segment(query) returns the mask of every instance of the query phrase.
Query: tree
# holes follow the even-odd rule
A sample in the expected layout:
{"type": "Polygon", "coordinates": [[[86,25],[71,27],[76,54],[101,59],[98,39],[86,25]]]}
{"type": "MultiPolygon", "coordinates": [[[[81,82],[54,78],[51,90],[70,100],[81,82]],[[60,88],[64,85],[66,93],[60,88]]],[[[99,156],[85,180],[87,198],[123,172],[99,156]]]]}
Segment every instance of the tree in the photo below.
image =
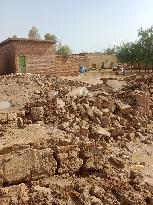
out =
{"type": "Polygon", "coordinates": [[[131,51],[133,58],[133,64],[135,64],[139,70],[140,73],[140,64],[143,64],[144,59],[143,58],[143,48],[139,41],[137,41],[131,44],[131,51]]]}
{"type": "Polygon", "coordinates": [[[138,30],[138,40],[135,42],[127,43],[123,43],[119,46],[117,47],[116,56],[120,62],[124,63],[124,62],[129,64],[131,65],[135,64],[138,68],[140,73],[140,65],[144,66],[145,68],[145,73],[148,66],[148,73],[149,71],[149,67],[152,66],[152,71],[153,69],[153,26],[151,26],[151,27],[145,30],[141,28],[141,29],[138,30]]]}
{"type": "Polygon", "coordinates": [[[57,39],[56,35],[48,33],[47,32],[44,36],[44,39],[47,40],[52,41],[56,43],[57,43],[57,39]]]}
{"type": "Polygon", "coordinates": [[[67,57],[67,56],[72,54],[72,51],[69,46],[65,45],[64,46],[60,46],[58,49],[57,54],[62,55],[65,57],[67,57]]]}
{"type": "Polygon", "coordinates": [[[40,35],[38,30],[34,25],[31,30],[30,30],[28,34],[30,40],[31,39],[40,39],[40,35]]]}
{"type": "Polygon", "coordinates": [[[151,26],[151,27],[145,30],[141,29],[143,28],[139,29],[138,33],[139,41],[141,45],[142,49],[142,53],[144,60],[145,67],[145,71],[146,73],[146,69],[148,65],[152,65],[152,69],[153,67],[153,26],[151,26]]]}
{"type": "Polygon", "coordinates": [[[18,38],[17,35],[13,35],[12,38],[18,38]]]}
{"type": "Polygon", "coordinates": [[[139,41],[135,41],[137,42],[123,43],[119,46],[117,47],[116,52],[116,56],[118,60],[122,63],[126,63],[132,66],[136,66],[137,64],[139,70],[140,68],[140,64],[143,63],[143,60],[142,47],[139,41]]]}
{"type": "Polygon", "coordinates": [[[124,43],[124,41],[121,45],[116,47],[116,56],[118,60],[122,63],[130,63],[132,60],[131,52],[130,51],[131,43],[124,43]]]}

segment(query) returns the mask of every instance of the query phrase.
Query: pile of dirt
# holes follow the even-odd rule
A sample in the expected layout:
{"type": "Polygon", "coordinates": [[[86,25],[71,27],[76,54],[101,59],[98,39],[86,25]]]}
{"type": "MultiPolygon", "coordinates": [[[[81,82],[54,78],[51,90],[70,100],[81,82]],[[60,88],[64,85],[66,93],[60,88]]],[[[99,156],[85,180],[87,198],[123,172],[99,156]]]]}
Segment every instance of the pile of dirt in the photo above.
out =
{"type": "Polygon", "coordinates": [[[61,205],[142,205],[153,204],[153,184],[151,181],[153,175],[148,171],[153,164],[147,162],[143,159],[135,160],[134,151],[140,150],[139,156],[143,153],[152,159],[152,131],[149,127],[153,121],[153,100],[152,96],[153,92],[153,76],[132,76],[125,78],[122,89],[116,90],[103,84],[92,85],[88,83],[54,77],[24,74],[26,75],[13,75],[0,77],[1,86],[0,88],[2,101],[7,101],[11,102],[11,107],[0,110],[0,205],[20,205],[24,204],[61,205]]]}

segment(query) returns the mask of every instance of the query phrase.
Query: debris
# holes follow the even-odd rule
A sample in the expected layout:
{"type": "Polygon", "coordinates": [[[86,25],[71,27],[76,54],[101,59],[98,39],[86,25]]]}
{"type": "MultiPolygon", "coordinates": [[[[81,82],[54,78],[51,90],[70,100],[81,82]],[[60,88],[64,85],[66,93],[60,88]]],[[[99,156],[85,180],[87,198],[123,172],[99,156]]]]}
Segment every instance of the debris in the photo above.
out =
{"type": "Polygon", "coordinates": [[[112,89],[113,83],[107,83],[108,79],[106,78],[105,88],[103,83],[93,85],[89,83],[61,78],[39,75],[29,75],[27,74],[17,75],[12,74],[7,76],[0,76],[0,98],[12,102],[13,106],[1,109],[2,104],[0,101],[0,196],[2,205],[13,204],[56,204],[64,205],[89,204],[102,205],[106,204],[113,205],[134,205],[153,204],[153,199],[152,195],[153,189],[151,181],[142,183],[145,180],[153,178],[152,163],[153,156],[152,149],[152,144],[153,100],[152,96],[153,80],[153,75],[141,76],[133,76],[124,78],[120,84],[119,89],[112,89]],[[112,84],[108,89],[107,84],[112,84]]]}

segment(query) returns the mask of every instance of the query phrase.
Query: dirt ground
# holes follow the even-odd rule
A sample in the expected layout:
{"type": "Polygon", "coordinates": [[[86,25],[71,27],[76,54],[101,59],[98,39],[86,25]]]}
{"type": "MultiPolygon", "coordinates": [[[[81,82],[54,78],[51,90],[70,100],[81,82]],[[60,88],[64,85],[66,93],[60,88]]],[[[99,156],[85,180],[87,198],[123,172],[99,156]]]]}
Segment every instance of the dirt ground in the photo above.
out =
{"type": "Polygon", "coordinates": [[[9,75],[0,77],[0,205],[38,205],[108,205],[142,205],[153,204],[153,146],[152,142],[153,138],[153,75],[145,75],[117,76],[109,72],[102,73],[96,72],[90,72],[74,77],[63,77],[59,78],[55,77],[25,74],[26,75],[9,75]]]}

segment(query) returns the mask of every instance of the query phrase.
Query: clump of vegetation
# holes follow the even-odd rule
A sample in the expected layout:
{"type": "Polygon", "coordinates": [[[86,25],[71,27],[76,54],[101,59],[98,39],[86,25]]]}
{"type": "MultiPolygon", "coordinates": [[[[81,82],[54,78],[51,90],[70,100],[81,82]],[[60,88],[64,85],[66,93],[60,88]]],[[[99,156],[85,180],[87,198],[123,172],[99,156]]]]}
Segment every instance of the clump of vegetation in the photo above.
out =
{"type": "Polygon", "coordinates": [[[31,30],[30,28],[30,30],[28,34],[29,39],[34,39],[35,40],[40,39],[40,35],[38,30],[34,25],[31,30]]]}
{"type": "Polygon", "coordinates": [[[53,34],[47,33],[44,35],[44,40],[47,40],[52,41],[56,43],[57,43],[57,36],[53,34]]]}
{"type": "Polygon", "coordinates": [[[57,54],[61,55],[65,57],[67,57],[72,54],[72,51],[69,46],[65,45],[61,46],[60,46],[57,51],[57,54]]]}
{"type": "Polygon", "coordinates": [[[124,41],[120,46],[116,47],[116,56],[118,60],[122,63],[127,63],[127,64],[132,66],[138,68],[140,72],[140,67],[144,67],[146,72],[147,67],[149,70],[150,66],[153,70],[153,26],[151,26],[151,27],[145,30],[141,28],[141,29],[138,30],[138,40],[134,42],[128,42],[124,43],[124,41]]]}
{"type": "Polygon", "coordinates": [[[13,35],[12,38],[18,38],[17,35],[13,35]]]}

